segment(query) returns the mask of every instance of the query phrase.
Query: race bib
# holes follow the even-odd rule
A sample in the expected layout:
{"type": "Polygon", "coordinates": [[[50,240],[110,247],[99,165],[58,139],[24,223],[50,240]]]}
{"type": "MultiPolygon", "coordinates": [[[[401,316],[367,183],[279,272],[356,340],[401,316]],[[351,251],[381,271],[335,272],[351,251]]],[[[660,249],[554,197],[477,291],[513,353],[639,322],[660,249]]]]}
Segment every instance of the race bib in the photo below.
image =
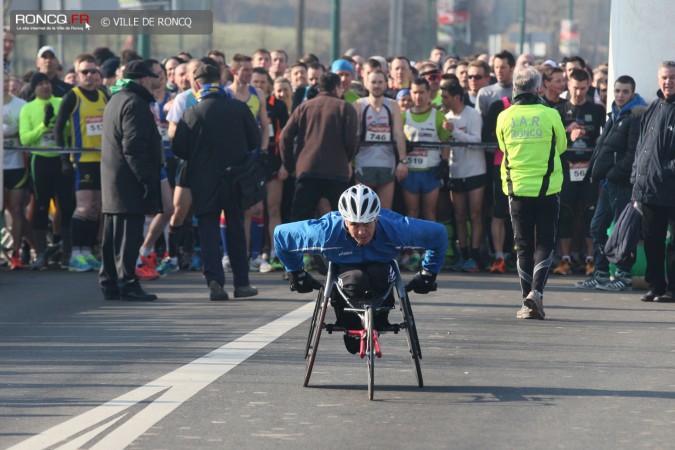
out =
{"type": "Polygon", "coordinates": [[[429,151],[426,149],[416,149],[409,153],[406,159],[406,164],[409,169],[427,169],[429,166],[429,151]]]}
{"type": "Polygon", "coordinates": [[[6,148],[13,147],[17,147],[19,143],[17,138],[5,138],[3,141],[3,147],[6,148]]]}
{"type": "Polygon", "coordinates": [[[40,143],[40,147],[53,147],[56,145],[55,134],[53,130],[48,130],[50,131],[45,132],[41,138],[40,143]]]}
{"type": "Polygon", "coordinates": [[[570,181],[574,182],[578,182],[583,181],[590,163],[587,161],[582,162],[569,162],[570,177],[570,181]]]}
{"type": "Polygon", "coordinates": [[[86,136],[101,136],[103,133],[103,116],[96,116],[94,117],[86,117],[86,136]]]}
{"type": "Polygon", "coordinates": [[[365,142],[391,142],[391,133],[388,126],[384,126],[370,125],[366,131],[365,142]]]}

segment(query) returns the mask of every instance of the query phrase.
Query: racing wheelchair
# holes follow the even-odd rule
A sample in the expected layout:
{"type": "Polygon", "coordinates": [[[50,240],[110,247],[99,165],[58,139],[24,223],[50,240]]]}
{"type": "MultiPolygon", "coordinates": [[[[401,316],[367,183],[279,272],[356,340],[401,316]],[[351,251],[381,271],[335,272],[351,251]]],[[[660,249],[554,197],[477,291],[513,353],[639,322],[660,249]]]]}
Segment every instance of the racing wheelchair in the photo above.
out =
{"type": "Polygon", "coordinates": [[[358,353],[361,358],[366,360],[368,369],[368,397],[372,401],[374,393],[374,369],[375,359],[382,356],[379,338],[381,334],[392,332],[396,334],[401,330],[405,333],[418,387],[423,388],[423,380],[420,363],[422,355],[411,305],[396,260],[392,260],[389,264],[394,274],[393,281],[390,281],[387,289],[382,295],[366,298],[350,298],[338,282],[337,266],[329,262],[324,286],[319,290],[312,317],[305,350],[306,370],[303,387],[308,387],[323,330],[330,334],[334,332],[341,332],[350,337],[360,342],[358,353]],[[360,321],[363,329],[350,329],[337,322],[333,324],[324,322],[330,303],[339,302],[344,305],[343,314],[354,314],[360,321]],[[391,324],[387,321],[379,324],[376,318],[384,312],[395,308],[392,303],[387,301],[393,295],[397,301],[404,322],[391,324]]]}

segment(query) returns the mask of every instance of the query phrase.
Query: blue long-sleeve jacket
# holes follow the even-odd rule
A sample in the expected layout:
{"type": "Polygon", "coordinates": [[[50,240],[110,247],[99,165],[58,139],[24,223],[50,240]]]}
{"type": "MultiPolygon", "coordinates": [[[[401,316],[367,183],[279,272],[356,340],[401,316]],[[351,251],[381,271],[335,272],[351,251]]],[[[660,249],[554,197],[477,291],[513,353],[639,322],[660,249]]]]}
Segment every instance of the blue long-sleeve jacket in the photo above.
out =
{"type": "Polygon", "coordinates": [[[368,262],[389,262],[402,251],[408,249],[422,249],[427,250],[421,267],[430,272],[438,273],[442,267],[448,243],[447,232],[444,226],[434,222],[406,217],[389,210],[382,209],[379,215],[373,240],[365,246],[359,246],[346,230],[342,216],[339,212],[331,212],[318,219],[290,223],[277,226],[274,233],[275,249],[280,260],[289,272],[303,269],[303,253],[316,253],[324,255],[328,261],[339,264],[356,264],[368,262]]]}

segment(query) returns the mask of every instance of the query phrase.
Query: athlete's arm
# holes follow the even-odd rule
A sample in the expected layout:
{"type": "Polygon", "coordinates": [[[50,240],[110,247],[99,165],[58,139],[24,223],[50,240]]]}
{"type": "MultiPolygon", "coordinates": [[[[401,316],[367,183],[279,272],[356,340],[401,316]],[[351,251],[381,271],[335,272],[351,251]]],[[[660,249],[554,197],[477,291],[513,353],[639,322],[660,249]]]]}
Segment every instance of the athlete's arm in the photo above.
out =
{"type": "Polygon", "coordinates": [[[63,96],[55,121],[55,125],[54,127],[56,143],[58,147],[65,147],[66,145],[64,133],[65,127],[68,120],[75,108],[77,103],[77,98],[74,92],[71,90],[63,96]]]}
{"type": "Polygon", "coordinates": [[[397,103],[395,101],[391,102],[392,124],[392,131],[393,139],[395,143],[395,150],[398,156],[398,161],[395,169],[398,182],[408,175],[408,168],[405,163],[406,159],[406,146],[405,135],[403,129],[403,121],[400,109],[397,103]]]}
{"type": "Polygon", "coordinates": [[[267,131],[270,123],[266,108],[266,95],[259,89],[255,87],[257,94],[259,100],[260,98],[260,107],[259,111],[261,132],[261,138],[260,147],[261,151],[267,151],[269,144],[269,136],[267,131]]]}

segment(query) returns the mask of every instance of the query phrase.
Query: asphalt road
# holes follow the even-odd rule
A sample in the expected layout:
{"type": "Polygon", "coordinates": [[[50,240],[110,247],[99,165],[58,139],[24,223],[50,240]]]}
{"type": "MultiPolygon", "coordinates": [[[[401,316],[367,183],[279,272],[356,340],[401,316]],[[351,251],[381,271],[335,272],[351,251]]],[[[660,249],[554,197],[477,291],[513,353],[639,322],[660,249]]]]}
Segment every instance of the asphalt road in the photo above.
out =
{"type": "Polygon", "coordinates": [[[102,301],[95,274],[74,274],[52,270],[40,273],[0,271],[0,448],[261,449],[335,448],[514,449],[570,448],[597,449],[673,448],[675,440],[675,344],[675,305],[639,302],[640,292],[610,293],[574,289],[575,277],[552,277],[545,293],[546,321],[515,320],[519,296],[516,275],[441,274],[438,293],[411,297],[423,352],[424,389],[417,387],[403,334],[382,336],[383,357],[375,363],[375,400],[368,402],[366,362],[346,352],[340,335],[323,335],[309,388],[302,388],[305,367],[304,350],[314,296],[291,293],[279,273],[251,275],[261,294],[253,299],[211,302],[200,274],[182,272],[144,285],[161,298],[152,304],[102,301]]]}

